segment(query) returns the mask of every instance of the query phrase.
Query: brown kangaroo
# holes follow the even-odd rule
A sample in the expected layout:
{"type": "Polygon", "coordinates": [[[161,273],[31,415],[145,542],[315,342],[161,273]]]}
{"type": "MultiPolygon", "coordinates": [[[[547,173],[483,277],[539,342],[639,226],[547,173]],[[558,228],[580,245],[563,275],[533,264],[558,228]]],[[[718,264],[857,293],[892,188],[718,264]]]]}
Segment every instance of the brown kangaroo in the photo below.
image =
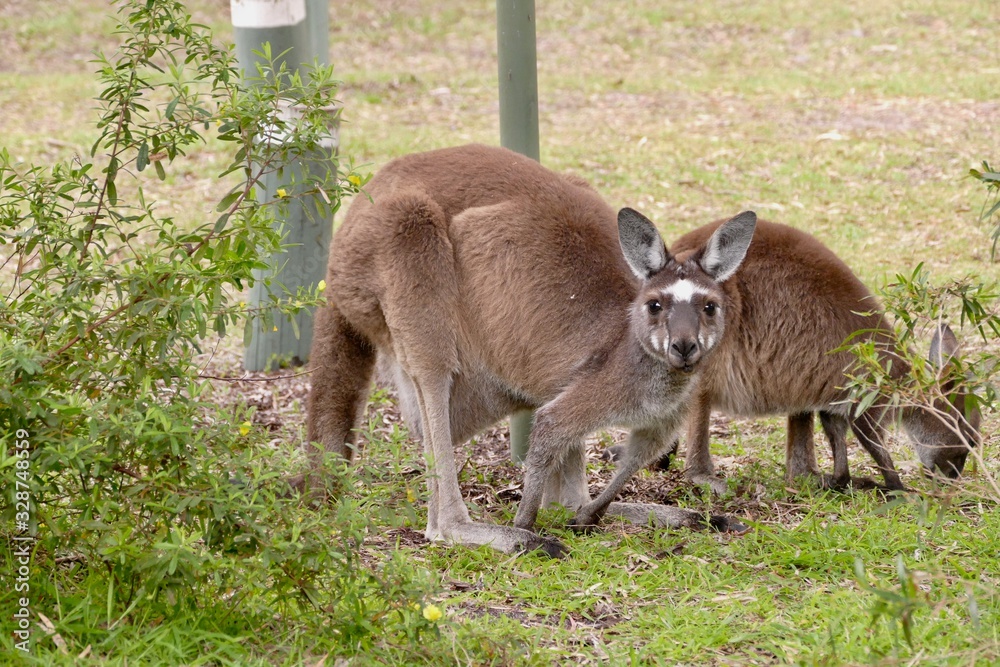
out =
{"type": "MultiPolygon", "coordinates": [[[[900,418],[926,468],[955,478],[961,471],[970,448],[979,442],[980,414],[962,392],[952,392],[952,382],[941,385],[950,402],[939,401],[931,408],[910,407],[894,410],[878,402],[859,416],[842,388],[853,359],[847,351],[832,353],[854,332],[864,330],[874,339],[885,358],[892,360],[891,374],[898,379],[910,369],[892,347],[889,326],[869,291],[845,264],[813,236],[784,225],[759,220],[753,243],[739,271],[723,287],[730,303],[725,336],[703,368],[688,424],[686,465],[689,478],[696,483],[709,483],[715,492],[725,491],[725,481],[715,477],[709,449],[709,418],[711,409],[745,417],[787,413],[786,479],[819,475],[813,443],[813,412],[819,412],[821,425],[832,446],[834,473],[823,482],[837,489],[851,484],[847,458],[846,432],[849,426],[877,464],[889,491],[904,488],[883,441],[886,423],[900,418]]],[[[958,343],[952,331],[944,324],[935,335],[931,345],[930,362],[941,368],[957,353],[958,343]]],[[[679,261],[694,254],[719,226],[721,221],[701,227],[676,240],[671,249],[679,261]]]]}
{"type": "MultiPolygon", "coordinates": [[[[313,375],[308,410],[308,438],[321,446],[311,451],[314,471],[325,450],[350,459],[354,446],[354,429],[366,399],[377,355],[389,360],[405,403],[418,406],[430,492],[426,538],[470,545],[488,544],[504,552],[540,548],[552,555],[562,554],[562,544],[532,532],[539,507],[556,501],[576,511],[573,526],[594,526],[606,511],[636,522],[673,526],[705,525],[704,514],[673,507],[611,502],[630,475],[665,451],[682,421],[700,367],[722,337],[730,303],[720,284],[736,271],[752,238],[756,216],[749,211],[723,224],[687,262],[675,262],[651,222],[628,208],[616,214],[585,184],[549,171],[534,161],[504,149],[473,145],[405,156],[386,165],[367,186],[369,198],[357,198],[333,240],[327,282],[328,305],[318,313],[312,355],[313,375]],[[522,498],[513,527],[473,523],[461,496],[453,447],[514,411],[537,408],[527,461],[522,498]],[[583,437],[611,424],[631,428],[630,448],[611,483],[592,501],[587,487],[583,437]]],[[[716,528],[740,528],[725,516],[708,520],[716,528]]]]}

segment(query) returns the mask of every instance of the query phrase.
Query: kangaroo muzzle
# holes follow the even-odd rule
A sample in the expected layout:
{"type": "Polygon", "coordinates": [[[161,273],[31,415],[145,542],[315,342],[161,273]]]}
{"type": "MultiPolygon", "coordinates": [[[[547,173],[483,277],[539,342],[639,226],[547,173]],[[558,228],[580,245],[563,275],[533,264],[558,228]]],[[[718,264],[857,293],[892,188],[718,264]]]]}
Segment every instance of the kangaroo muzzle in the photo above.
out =
{"type": "Polygon", "coordinates": [[[696,339],[692,337],[680,337],[671,339],[667,352],[667,358],[670,364],[673,368],[687,372],[693,371],[695,366],[702,356],[702,351],[696,339]]]}

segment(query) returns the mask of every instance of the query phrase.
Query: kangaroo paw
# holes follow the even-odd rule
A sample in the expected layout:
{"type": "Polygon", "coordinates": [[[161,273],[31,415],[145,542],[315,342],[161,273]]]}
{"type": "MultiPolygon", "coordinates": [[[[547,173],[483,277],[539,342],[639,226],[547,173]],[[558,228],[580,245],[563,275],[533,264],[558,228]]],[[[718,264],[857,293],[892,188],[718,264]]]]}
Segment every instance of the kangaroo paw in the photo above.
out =
{"type": "Polygon", "coordinates": [[[538,550],[552,557],[560,557],[569,551],[559,540],[540,536],[532,531],[513,527],[471,522],[443,526],[439,525],[436,531],[425,530],[426,539],[433,541],[441,541],[473,547],[485,545],[502,552],[515,554],[538,550]]]}
{"type": "Polygon", "coordinates": [[[578,534],[593,534],[598,528],[596,520],[584,518],[576,516],[569,520],[566,526],[578,534]]]}
{"type": "Polygon", "coordinates": [[[829,474],[822,474],[820,477],[820,488],[827,490],[831,490],[843,492],[848,491],[853,487],[853,482],[850,476],[843,478],[838,478],[829,474]]]}
{"type": "Polygon", "coordinates": [[[749,531],[749,528],[732,517],[725,515],[711,515],[706,522],[708,527],[719,532],[723,532],[739,534],[749,531]]]}
{"type": "Polygon", "coordinates": [[[538,536],[536,540],[529,540],[524,546],[523,553],[539,551],[552,558],[560,559],[566,556],[570,550],[560,541],[554,538],[550,538],[538,536]]]}

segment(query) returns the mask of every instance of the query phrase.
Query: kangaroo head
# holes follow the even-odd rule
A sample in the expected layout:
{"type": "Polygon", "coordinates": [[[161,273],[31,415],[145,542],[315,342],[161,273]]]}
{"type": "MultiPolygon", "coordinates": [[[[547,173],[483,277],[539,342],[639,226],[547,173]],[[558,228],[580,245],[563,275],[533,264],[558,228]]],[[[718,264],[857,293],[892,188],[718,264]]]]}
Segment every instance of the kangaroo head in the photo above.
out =
{"type": "Polygon", "coordinates": [[[942,379],[941,392],[947,400],[938,398],[930,408],[911,408],[903,412],[903,423],[921,461],[928,471],[942,474],[949,478],[957,478],[961,473],[971,448],[977,446],[981,441],[980,427],[981,415],[974,401],[963,391],[956,389],[955,364],[953,360],[958,354],[958,341],[949,326],[943,323],[934,334],[931,344],[929,358],[930,364],[939,369],[939,375],[942,379]]]}
{"type": "Polygon", "coordinates": [[[623,208],[618,215],[619,239],[626,260],[642,284],[630,312],[631,329],[647,354],[668,364],[671,368],[691,373],[700,360],[722,339],[728,303],[721,284],[735,273],[744,259],[756,227],[756,215],[750,211],[744,212],[721,225],[704,246],[683,262],[677,262],[668,252],[661,237],[650,220],[630,208],[623,208]]]}

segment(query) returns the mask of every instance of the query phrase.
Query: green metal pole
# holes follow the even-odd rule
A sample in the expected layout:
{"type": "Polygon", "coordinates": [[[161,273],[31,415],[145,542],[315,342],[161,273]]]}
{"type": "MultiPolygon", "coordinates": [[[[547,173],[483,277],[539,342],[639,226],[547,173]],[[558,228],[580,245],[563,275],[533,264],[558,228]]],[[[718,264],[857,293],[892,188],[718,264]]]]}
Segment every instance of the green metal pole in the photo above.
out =
{"type": "MultiPolygon", "coordinates": [[[[261,51],[264,43],[269,43],[277,67],[283,62],[304,77],[312,63],[328,64],[328,0],[230,0],[237,59],[246,77],[256,77],[259,57],[254,51],[261,51]]],[[[332,218],[318,200],[298,197],[288,201],[275,224],[282,228],[288,248],[270,258],[268,269],[254,272],[255,282],[250,294],[250,307],[257,308],[269,303],[272,290],[280,294],[279,284],[293,293],[301,286],[314,287],[325,277],[329,245],[332,234],[332,218]]],[[[256,324],[245,352],[244,367],[250,371],[270,370],[279,362],[306,363],[312,342],[313,312],[303,311],[292,322],[280,316],[270,325],[256,324]]],[[[322,153],[283,166],[280,175],[276,172],[266,174],[262,181],[265,202],[279,198],[281,186],[299,180],[313,169],[326,169],[324,161],[333,159],[337,146],[336,111],[331,109],[331,135],[321,148],[322,153]]],[[[294,100],[289,100],[288,114],[295,115],[294,100]]]]}
{"type": "Polygon", "coordinates": [[[498,61],[501,145],[523,154],[539,161],[538,103],[537,80],[535,16],[535,0],[497,0],[498,61]]]}
{"type": "MultiPolygon", "coordinates": [[[[501,145],[536,160],[540,159],[539,144],[535,15],[535,0],[497,0],[497,31],[501,145]]],[[[510,420],[510,444],[512,460],[519,463],[524,461],[527,453],[533,413],[527,411],[515,413],[510,420]]]]}

